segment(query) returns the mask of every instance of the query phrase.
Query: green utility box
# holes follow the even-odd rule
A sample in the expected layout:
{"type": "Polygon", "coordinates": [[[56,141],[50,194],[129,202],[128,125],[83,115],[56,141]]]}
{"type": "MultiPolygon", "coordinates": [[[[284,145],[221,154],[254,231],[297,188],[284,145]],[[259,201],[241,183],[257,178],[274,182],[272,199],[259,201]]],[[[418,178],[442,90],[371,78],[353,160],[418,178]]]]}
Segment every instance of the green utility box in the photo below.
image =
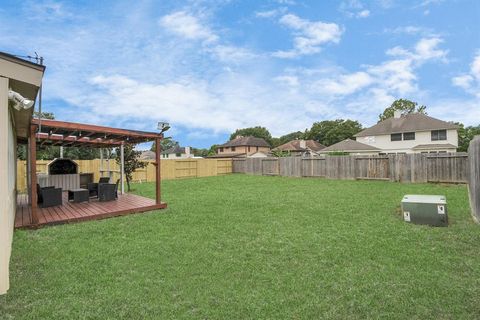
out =
{"type": "Polygon", "coordinates": [[[402,210],[404,221],[416,224],[424,224],[434,226],[448,226],[448,221],[446,197],[445,196],[431,195],[405,195],[401,202],[402,210]]]}

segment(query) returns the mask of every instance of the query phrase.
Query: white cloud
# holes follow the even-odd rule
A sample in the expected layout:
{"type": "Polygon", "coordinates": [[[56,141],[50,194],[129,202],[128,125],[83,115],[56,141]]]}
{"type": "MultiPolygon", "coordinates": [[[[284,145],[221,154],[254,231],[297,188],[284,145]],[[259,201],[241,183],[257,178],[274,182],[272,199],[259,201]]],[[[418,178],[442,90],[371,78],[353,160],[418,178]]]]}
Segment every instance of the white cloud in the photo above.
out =
{"type": "Polygon", "coordinates": [[[348,95],[353,93],[371,84],[373,80],[369,74],[365,72],[356,72],[351,74],[341,75],[333,79],[331,78],[325,78],[314,82],[312,86],[317,92],[324,93],[334,95],[348,95]]]}
{"type": "Polygon", "coordinates": [[[447,58],[448,50],[439,49],[438,46],[444,41],[439,37],[430,37],[426,38],[421,38],[416,44],[413,51],[411,51],[399,46],[387,50],[386,54],[393,56],[397,56],[410,59],[418,63],[422,63],[429,60],[439,60],[443,62],[447,62],[449,60],[447,58]]]}
{"type": "Polygon", "coordinates": [[[265,11],[259,11],[255,12],[255,16],[259,18],[271,18],[276,17],[280,15],[285,13],[287,10],[286,6],[274,9],[265,11]]]}
{"type": "Polygon", "coordinates": [[[435,35],[431,29],[425,27],[410,25],[406,25],[408,26],[401,26],[394,28],[385,28],[382,32],[389,34],[394,34],[398,35],[399,34],[416,35],[431,36],[435,36],[435,35]]]}
{"type": "Polygon", "coordinates": [[[362,2],[358,0],[345,0],[340,3],[339,7],[339,11],[343,13],[348,17],[353,18],[353,17],[360,18],[365,18],[369,16],[370,16],[370,10],[364,8],[364,6],[362,2]]]}
{"type": "Polygon", "coordinates": [[[452,84],[459,87],[463,89],[468,93],[480,98],[480,51],[478,51],[470,65],[470,69],[468,73],[457,76],[452,78],[452,84]]]}
{"type": "Polygon", "coordinates": [[[446,56],[449,51],[438,49],[438,45],[444,41],[438,37],[433,37],[431,38],[423,38],[416,44],[415,48],[415,52],[417,56],[417,59],[424,60],[437,59],[441,59],[442,61],[446,61],[446,56]]]}
{"type": "Polygon", "coordinates": [[[363,10],[359,12],[355,15],[360,18],[365,18],[369,16],[370,15],[370,11],[368,10],[363,10]]]}
{"type": "Polygon", "coordinates": [[[218,36],[207,26],[202,25],[199,19],[191,14],[184,11],[178,11],[164,16],[159,20],[159,24],[163,27],[180,36],[184,37],[188,39],[197,40],[201,40],[209,42],[213,42],[218,40],[218,36]]]}
{"type": "Polygon", "coordinates": [[[293,14],[286,14],[280,18],[279,22],[283,25],[293,30],[294,35],[294,49],[287,51],[278,51],[273,54],[275,57],[286,58],[291,58],[303,55],[307,55],[317,53],[321,51],[321,45],[331,42],[332,43],[339,43],[343,31],[336,23],[328,23],[317,21],[312,22],[301,18],[293,14]]]}

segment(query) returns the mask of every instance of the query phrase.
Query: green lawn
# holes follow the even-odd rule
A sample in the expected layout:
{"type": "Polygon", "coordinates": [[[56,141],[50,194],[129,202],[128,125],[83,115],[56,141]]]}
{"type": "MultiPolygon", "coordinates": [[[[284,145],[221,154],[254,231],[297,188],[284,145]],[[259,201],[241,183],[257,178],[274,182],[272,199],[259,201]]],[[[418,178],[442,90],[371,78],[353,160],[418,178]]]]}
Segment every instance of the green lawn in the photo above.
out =
{"type": "MultiPolygon", "coordinates": [[[[164,198],[170,206],[167,210],[90,222],[44,228],[36,231],[16,231],[11,262],[11,288],[8,295],[0,297],[0,319],[11,319],[312,319],[325,318],[348,319],[367,318],[410,319],[465,319],[480,318],[480,226],[473,224],[469,210],[466,186],[424,185],[368,181],[350,181],[232,175],[222,177],[169,181],[163,183],[164,198]],[[400,219],[399,204],[402,196],[409,193],[442,194],[447,196],[451,226],[446,229],[406,224],[400,219]]],[[[135,185],[138,194],[154,198],[154,184],[135,185]]]]}

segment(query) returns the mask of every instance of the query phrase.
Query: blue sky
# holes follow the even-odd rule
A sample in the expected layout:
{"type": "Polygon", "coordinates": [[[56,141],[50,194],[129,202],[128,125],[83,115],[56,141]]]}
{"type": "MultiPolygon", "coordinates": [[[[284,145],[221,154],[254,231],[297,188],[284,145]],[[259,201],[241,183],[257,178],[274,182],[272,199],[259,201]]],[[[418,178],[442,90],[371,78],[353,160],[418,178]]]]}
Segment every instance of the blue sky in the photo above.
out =
{"type": "Polygon", "coordinates": [[[237,128],[259,125],[267,127],[274,136],[308,128],[316,121],[341,118],[358,119],[365,127],[374,124],[379,114],[397,98],[406,98],[427,105],[429,115],[446,120],[460,121],[468,125],[480,124],[480,0],[430,0],[408,1],[393,0],[309,1],[292,0],[246,1],[223,0],[215,1],[7,1],[3,0],[0,9],[0,51],[29,56],[36,51],[45,58],[47,69],[44,79],[43,109],[55,113],[57,119],[155,131],[157,121],[169,121],[173,128],[167,133],[184,145],[204,147],[225,141],[231,132],[237,128]]]}

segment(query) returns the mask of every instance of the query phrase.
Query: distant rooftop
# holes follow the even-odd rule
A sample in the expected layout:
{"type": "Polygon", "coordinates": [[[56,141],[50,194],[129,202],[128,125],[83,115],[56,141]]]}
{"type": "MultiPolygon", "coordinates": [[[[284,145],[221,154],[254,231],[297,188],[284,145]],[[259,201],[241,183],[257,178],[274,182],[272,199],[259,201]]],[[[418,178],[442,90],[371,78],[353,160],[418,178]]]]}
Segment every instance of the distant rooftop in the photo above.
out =
{"type": "Polygon", "coordinates": [[[304,140],[302,141],[305,141],[305,148],[301,148],[301,142],[302,140],[292,140],[275,148],[274,150],[289,151],[304,151],[308,149],[312,150],[313,151],[317,151],[321,150],[325,148],[325,146],[318,142],[314,140],[304,140]]]}
{"type": "Polygon", "coordinates": [[[321,150],[322,153],[327,152],[332,152],[339,151],[346,152],[367,151],[380,151],[379,149],[374,147],[354,140],[348,139],[347,139],[332,145],[321,150]]]}
{"type": "Polygon", "coordinates": [[[236,138],[224,144],[217,146],[217,148],[220,147],[232,147],[243,146],[266,147],[270,147],[270,146],[264,139],[251,136],[244,137],[242,136],[237,136],[236,138]]]}

